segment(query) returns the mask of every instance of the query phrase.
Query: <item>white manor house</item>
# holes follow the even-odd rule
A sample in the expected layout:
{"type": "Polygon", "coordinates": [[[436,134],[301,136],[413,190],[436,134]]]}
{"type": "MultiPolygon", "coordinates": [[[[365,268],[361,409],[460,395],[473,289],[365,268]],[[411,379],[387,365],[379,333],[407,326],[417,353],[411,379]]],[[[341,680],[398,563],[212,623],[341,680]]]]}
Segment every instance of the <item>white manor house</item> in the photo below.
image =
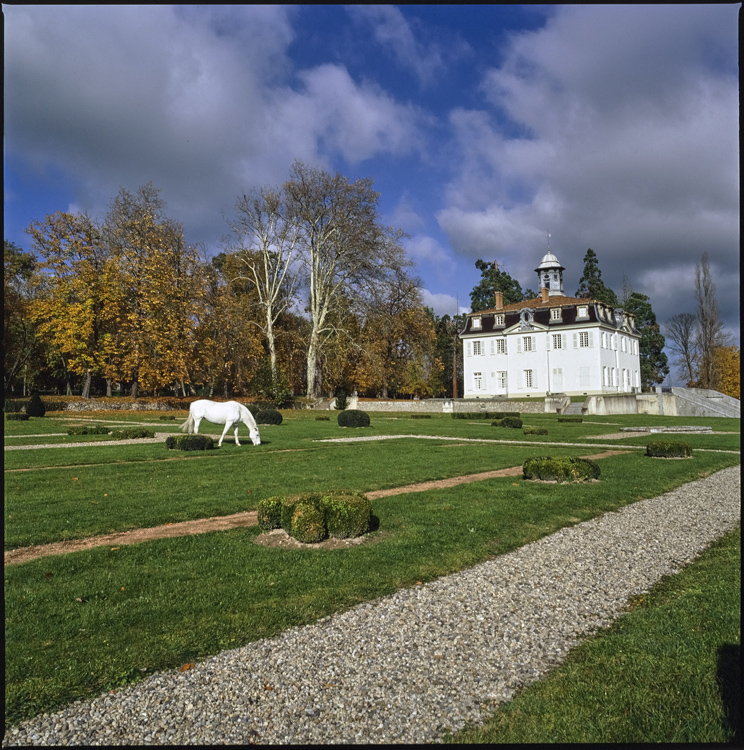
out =
{"type": "Polygon", "coordinates": [[[544,396],[562,394],[569,396],[637,393],[641,392],[639,346],[640,335],[635,326],[634,316],[619,308],[612,308],[599,301],[565,296],[563,289],[563,268],[549,248],[537,270],[541,295],[537,298],[503,306],[503,294],[496,291],[494,308],[469,314],[463,332],[464,398],[544,396]]]}

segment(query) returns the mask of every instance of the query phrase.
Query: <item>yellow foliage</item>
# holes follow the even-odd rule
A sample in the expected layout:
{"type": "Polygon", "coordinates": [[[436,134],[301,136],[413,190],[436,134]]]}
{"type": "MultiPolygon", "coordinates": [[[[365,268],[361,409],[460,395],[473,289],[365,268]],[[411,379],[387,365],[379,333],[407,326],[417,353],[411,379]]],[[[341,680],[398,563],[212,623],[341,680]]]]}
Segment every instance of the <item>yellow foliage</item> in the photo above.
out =
{"type": "Polygon", "coordinates": [[[717,347],[713,353],[713,363],[714,377],[716,385],[716,390],[734,398],[740,399],[740,349],[736,346],[730,346],[728,347],[717,347]]]}

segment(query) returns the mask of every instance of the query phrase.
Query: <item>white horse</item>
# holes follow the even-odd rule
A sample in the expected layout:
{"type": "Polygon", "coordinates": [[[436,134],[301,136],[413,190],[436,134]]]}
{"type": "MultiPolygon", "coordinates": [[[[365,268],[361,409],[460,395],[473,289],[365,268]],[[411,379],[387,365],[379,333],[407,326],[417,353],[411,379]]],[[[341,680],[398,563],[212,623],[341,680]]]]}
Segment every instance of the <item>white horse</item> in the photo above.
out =
{"type": "Polygon", "coordinates": [[[235,401],[229,401],[223,403],[202,399],[191,403],[188,420],[181,426],[181,431],[191,434],[197,434],[202,418],[214,424],[224,424],[225,428],[219,441],[218,446],[222,445],[223,440],[230,427],[234,426],[235,445],[240,445],[238,438],[238,425],[242,422],[248,427],[253,444],[258,446],[261,442],[258,428],[253,416],[247,407],[235,401]]]}

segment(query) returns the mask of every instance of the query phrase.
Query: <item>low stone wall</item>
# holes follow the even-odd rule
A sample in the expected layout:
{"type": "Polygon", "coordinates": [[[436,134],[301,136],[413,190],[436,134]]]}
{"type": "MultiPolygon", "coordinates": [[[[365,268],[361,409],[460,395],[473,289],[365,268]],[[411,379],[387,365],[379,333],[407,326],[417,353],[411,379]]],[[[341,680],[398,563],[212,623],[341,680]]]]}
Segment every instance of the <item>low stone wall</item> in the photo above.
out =
{"type": "Polygon", "coordinates": [[[595,415],[634,414],[639,412],[637,398],[635,394],[625,394],[608,396],[600,395],[588,396],[584,405],[585,413],[595,415]]]}
{"type": "Polygon", "coordinates": [[[358,399],[351,397],[348,402],[348,408],[358,409],[369,412],[375,411],[390,412],[421,413],[441,413],[450,414],[454,412],[505,411],[514,411],[522,413],[544,413],[545,409],[544,398],[536,399],[532,402],[516,401],[501,399],[440,399],[402,400],[394,399],[384,400],[380,399],[370,400],[358,399]]]}
{"type": "Polygon", "coordinates": [[[173,409],[166,404],[157,402],[103,402],[92,400],[69,402],[66,407],[66,411],[106,411],[111,410],[158,411],[168,411],[173,409]]]}

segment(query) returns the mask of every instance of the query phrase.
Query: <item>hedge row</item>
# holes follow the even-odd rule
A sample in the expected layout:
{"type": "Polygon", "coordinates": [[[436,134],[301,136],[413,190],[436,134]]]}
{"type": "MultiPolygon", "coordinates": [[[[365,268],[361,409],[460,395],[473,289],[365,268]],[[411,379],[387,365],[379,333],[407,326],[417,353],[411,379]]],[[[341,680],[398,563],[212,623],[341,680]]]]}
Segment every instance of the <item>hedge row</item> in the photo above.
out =
{"type": "Polygon", "coordinates": [[[559,422],[570,423],[580,423],[584,420],[580,417],[560,417],[556,420],[559,422]]]}
{"type": "Polygon", "coordinates": [[[71,427],[67,429],[67,435],[83,435],[104,434],[108,435],[110,431],[110,428],[102,426],[83,426],[79,427],[71,427]]]}
{"type": "Polygon", "coordinates": [[[529,435],[527,434],[540,435],[547,435],[549,431],[545,428],[531,427],[525,427],[522,434],[529,435]]]}
{"type": "Polygon", "coordinates": [[[128,439],[151,438],[156,437],[153,431],[142,428],[129,428],[122,430],[115,430],[110,433],[113,438],[120,439],[128,439]]]}
{"type": "Polygon", "coordinates": [[[492,426],[496,426],[508,428],[513,428],[517,429],[522,428],[523,422],[521,418],[511,416],[507,416],[493,421],[491,423],[492,426]]]}
{"type": "Polygon", "coordinates": [[[686,458],[692,456],[692,447],[688,442],[682,441],[652,441],[647,444],[646,456],[654,457],[677,458],[686,458]]]}
{"type": "Polygon", "coordinates": [[[371,503],[365,495],[350,491],[337,491],[326,493],[302,493],[286,496],[270,497],[259,502],[257,512],[259,527],[266,532],[281,527],[291,536],[303,543],[315,543],[321,541],[329,536],[340,539],[357,537],[369,531],[371,516],[371,503]]]}
{"type": "Polygon", "coordinates": [[[558,457],[534,457],[526,460],[523,464],[523,479],[564,482],[564,481],[585,481],[596,479],[600,476],[600,469],[597,463],[589,459],[565,456],[558,457]]]}
{"type": "Polygon", "coordinates": [[[505,412],[493,412],[483,411],[481,412],[453,412],[452,417],[455,419],[488,419],[493,420],[502,419],[506,417],[520,417],[520,412],[515,411],[505,412]]]}

